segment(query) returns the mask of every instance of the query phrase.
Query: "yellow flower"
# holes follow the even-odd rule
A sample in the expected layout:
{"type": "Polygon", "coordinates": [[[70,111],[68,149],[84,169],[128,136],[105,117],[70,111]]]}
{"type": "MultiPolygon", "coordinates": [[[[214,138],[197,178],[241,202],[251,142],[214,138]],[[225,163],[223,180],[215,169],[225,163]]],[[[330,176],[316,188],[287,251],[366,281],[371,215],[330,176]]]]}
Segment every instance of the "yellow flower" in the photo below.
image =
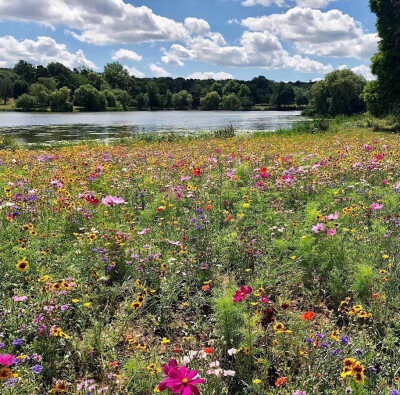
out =
{"type": "Polygon", "coordinates": [[[255,384],[260,384],[262,381],[259,379],[254,379],[253,382],[255,384]]]}
{"type": "Polygon", "coordinates": [[[23,259],[19,260],[16,266],[18,271],[23,272],[25,272],[29,267],[29,263],[26,259],[25,256],[23,259]]]}
{"type": "Polygon", "coordinates": [[[165,337],[163,337],[162,341],[161,339],[161,344],[169,344],[170,342],[170,340],[165,337]]]}
{"type": "Polygon", "coordinates": [[[91,308],[91,302],[87,302],[83,304],[84,306],[89,308],[90,306],[91,308]]]}

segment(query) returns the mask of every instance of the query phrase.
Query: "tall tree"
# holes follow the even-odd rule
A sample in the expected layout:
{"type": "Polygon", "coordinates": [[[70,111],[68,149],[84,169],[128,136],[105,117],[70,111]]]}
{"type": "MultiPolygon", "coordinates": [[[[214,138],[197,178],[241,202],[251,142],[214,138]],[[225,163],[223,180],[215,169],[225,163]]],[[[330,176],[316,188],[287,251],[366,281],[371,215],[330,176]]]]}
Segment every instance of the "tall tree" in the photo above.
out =
{"type": "Polygon", "coordinates": [[[365,90],[364,97],[370,112],[377,116],[383,116],[393,112],[400,116],[400,4],[399,0],[370,0],[370,5],[371,11],[375,13],[377,17],[377,27],[378,33],[381,39],[379,45],[379,51],[372,59],[372,72],[378,77],[377,81],[373,81],[369,83],[365,90]]]}
{"type": "Polygon", "coordinates": [[[113,89],[122,89],[126,90],[128,87],[130,77],[128,71],[124,69],[124,68],[121,64],[117,62],[109,63],[104,67],[104,78],[109,84],[113,89]]]}
{"type": "Polygon", "coordinates": [[[36,76],[36,71],[33,65],[25,61],[21,60],[14,66],[14,71],[18,76],[26,81],[30,85],[35,82],[36,76]]]}
{"type": "Polygon", "coordinates": [[[0,82],[0,96],[4,101],[4,105],[8,104],[7,103],[8,98],[11,98],[13,95],[13,83],[11,79],[9,77],[5,76],[0,82]]]}

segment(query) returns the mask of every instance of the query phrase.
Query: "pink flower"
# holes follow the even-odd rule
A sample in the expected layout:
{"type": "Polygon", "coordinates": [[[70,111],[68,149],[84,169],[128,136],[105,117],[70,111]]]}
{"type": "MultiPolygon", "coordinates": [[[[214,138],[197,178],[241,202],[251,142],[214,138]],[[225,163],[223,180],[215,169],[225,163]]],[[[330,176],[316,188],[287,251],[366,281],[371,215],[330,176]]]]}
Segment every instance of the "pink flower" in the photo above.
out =
{"type": "Polygon", "coordinates": [[[29,297],[27,296],[18,296],[16,295],[12,297],[13,301],[20,302],[26,301],[29,297]]]}
{"type": "Polygon", "coordinates": [[[375,202],[371,204],[370,209],[373,210],[381,210],[383,208],[383,204],[380,204],[375,202]]]}
{"type": "Polygon", "coordinates": [[[197,385],[204,383],[204,379],[200,378],[196,378],[198,373],[196,370],[190,370],[185,366],[178,367],[176,360],[171,359],[168,365],[162,365],[163,370],[167,377],[159,383],[158,388],[161,391],[165,391],[168,387],[174,394],[189,395],[193,394],[200,395],[197,385]]]}
{"type": "Polygon", "coordinates": [[[329,229],[327,232],[328,237],[329,236],[333,236],[335,235],[337,231],[336,228],[331,228],[333,229],[329,229]]]}
{"type": "Polygon", "coordinates": [[[262,295],[260,299],[260,303],[265,304],[270,302],[268,301],[270,301],[268,297],[264,295],[262,295]]]}
{"type": "Polygon", "coordinates": [[[15,363],[15,359],[16,359],[14,355],[6,354],[0,354],[0,365],[4,366],[2,367],[7,367],[12,365],[15,363]]]}
{"type": "Polygon", "coordinates": [[[335,220],[339,218],[339,212],[335,212],[334,214],[331,214],[326,217],[326,220],[329,221],[335,220]]]}
{"type": "Polygon", "coordinates": [[[325,230],[325,224],[321,223],[317,223],[319,224],[312,226],[312,231],[317,234],[325,230]]]}
{"type": "Polygon", "coordinates": [[[123,198],[111,196],[109,195],[102,199],[102,203],[107,206],[113,207],[114,205],[123,204],[125,203],[125,200],[123,198]]]}
{"type": "Polygon", "coordinates": [[[143,229],[144,230],[138,232],[137,234],[140,235],[144,235],[150,232],[151,229],[150,228],[147,228],[143,229]]]}
{"type": "Polygon", "coordinates": [[[233,300],[235,303],[238,302],[242,301],[246,299],[248,295],[252,293],[252,289],[250,286],[246,286],[248,287],[242,285],[240,289],[238,291],[237,289],[235,293],[233,296],[233,300]]]}

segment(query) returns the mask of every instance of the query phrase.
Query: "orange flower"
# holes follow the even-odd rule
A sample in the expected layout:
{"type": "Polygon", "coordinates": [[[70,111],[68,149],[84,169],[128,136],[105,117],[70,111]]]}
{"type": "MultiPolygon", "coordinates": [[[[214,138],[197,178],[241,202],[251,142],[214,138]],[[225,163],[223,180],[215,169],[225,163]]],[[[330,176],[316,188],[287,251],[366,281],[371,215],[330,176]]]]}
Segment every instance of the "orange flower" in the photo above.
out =
{"type": "Polygon", "coordinates": [[[276,387],[283,386],[286,384],[287,384],[287,378],[285,377],[280,377],[276,380],[275,385],[276,387]]]}
{"type": "Polygon", "coordinates": [[[312,319],[315,315],[314,312],[310,311],[306,312],[301,315],[301,318],[308,321],[312,319]]]}
{"type": "Polygon", "coordinates": [[[210,285],[208,284],[204,285],[202,287],[203,292],[204,291],[208,291],[210,289],[210,285]]]}
{"type": "Polygon", "coordinates": [[[372,293],[372,298],[375,299],[379,297],[379,294],[378,293],[374,293],[373,295],[372,293]]]}
{"type": "Polygon", "coordinates": [[[210,211],[211,210],[213,206],[210,204],[206,206],[206,211],[210,211]]]}
{"type": "Polygon", "coordinates": [[[214,350],[212,347],[206,347],[208,348],[204,348],[203,351],[207,354],[212,354],[214,350]]]}

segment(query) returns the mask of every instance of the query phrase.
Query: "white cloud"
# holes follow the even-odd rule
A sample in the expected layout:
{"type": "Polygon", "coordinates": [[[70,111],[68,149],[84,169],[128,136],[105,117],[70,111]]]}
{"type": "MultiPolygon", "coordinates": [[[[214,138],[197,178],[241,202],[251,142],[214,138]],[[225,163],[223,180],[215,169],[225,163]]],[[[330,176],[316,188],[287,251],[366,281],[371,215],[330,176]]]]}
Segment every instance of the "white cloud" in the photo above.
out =
{"type": "Polygon", "coordinates": [[[182,23],[154,14],[152,10],[146,6],[136,7],[121,0],[42,0],[38,1],[16,0],[0,0],[0,15],[3,20],[14,20],[38,23],[49,26],[63,25],[73,30],[66,31],[77,39],[89,43],[99,45],[122,43],[133,43],[155,41],[181,40],[187,38],[188,32],[182,23]]]}
{"type": "Polygon", "coordinates": [[[227,80],[235,78],[231,74],[224,72],[196,72],[192,74],[191,74],[186,77],[188,79],[194,79],[205,80],[209,79],[220,80],[227,80]]]}
{"type": "Polygon", "coordinates": [[[352,57],[362,59],[368,59],[376,52],[377,48],[378,36],[375,34],[364,34],[361,24],[348,15],[343,13],[339,10],[332,10],[325,13],[317,9],[295,7],[282,14],[273,14],[266,16],[249,18],[242,20],[242,24],[249,29],[253,31],[263,31],[267,30],[284,40],[293,43],[296,50],[301,53],[310,55],[340,57],[352,57]]]}
{"type": "Polygon", "coordinates": [[[164,54],[161,58],[162,62],[166,64],[173,65],[184,66],[184,63],[180,60],[178,56],[174,55],[173,54],[168,52],[165,48],[161,48],[161,52],[164,54]]]}
{"type": "Polygon", "coordinates": [[[144,74],[135,68],[133,67],[129,67],[125,65],[124,64],[124,69],[128,71],[128,73],[132,76],[134,76],[138,78],[144,78],[145,76],[144,74]]]}
{"type": "Polygon", "coordinates": [[[95,69],[96,65],[91,61],[86,58],[82,50],[78,50],[75,54],[68,51],[66,45],[57,43],[55,40],[50,37],[39,36],[36,41],[29,39],[22,40],[20,41],[12,36],[0,37],[0,63],[7,67],[11,67],[21,59],[36,65],[46,65],[51,62],[60,62],[70,68],[80,67],[82,66],[95,69]]]}
{"type": "Polygon", "coordinates": [[[185,19],[184,24],[184,25],[188,31],[191,35],[203,35],[207,34],[210,30],[210,26],[209,26],[208,22],[203,19],[193,18],[194,17],[189,17],[185,19]]]}
{"type": "Polygon", "coordinates": [[[234,19],[230,19],[226,22],[230,25],[235,24],[240,24],[240,21],[236,18],[232,18],[234,19]]]}
{"type": "Polygon", "coordinates": [[[155,77],[171,77],[171,74],[161,67],[156,65],[156,64],[153,63],[149,65],[150,72],[151,71],[155,77]]]}
{"type": "MultiPolygon", "coordinates": [[[[371,72],[370,66],[365,65],[361,65],[359,66],[358,66],[351,68],[351,71],[362,76],[367,80],[370,81],[370,80],[374,80],[377,78],[371,72]]],[[[337,68],[339,70],[344,70],[348,69],[348,66],[346,65],[342,65],[337,68]]]]}
{"type": "Polygon", "coordinates": [[[245,6],[250,7],[259,5],[267,7],[272,5],[276,5],[280,7],[289,7],[295,5],[301,7],[322,8],[326,7],[330,3],[339,0],[287,0],[289,1],[283,0],[244,0],[241,5],[245,6]]]}
{"type": "Polygon", "coordinates": [[[117,51],[113,52],[112,57],[113,60],[116,61],[124,60],[133,61],[140,61],[142,60],[142,56],[133,51],[125,49],[120,49],[117,51]]]}
{"type": "Polygon", "coordinates": [[[241,38],[240,46],[228,46],[222,35],[218,33],[211,33],[203,37],[192,37],[186,41],[186,46],[178,44],[173,44],[168,51],[164,51],[164,56],[181,60],[193,60],[220,65],[238,67],[256,67],[270,69],[290,68],[298,71],[307,72],[325,73],[333,70],[331,65],[324,65],[321,63],[298,55],[292,56],[284,49],[276,36],[267,31],[257,32],[245,31],[241,38]]]}

